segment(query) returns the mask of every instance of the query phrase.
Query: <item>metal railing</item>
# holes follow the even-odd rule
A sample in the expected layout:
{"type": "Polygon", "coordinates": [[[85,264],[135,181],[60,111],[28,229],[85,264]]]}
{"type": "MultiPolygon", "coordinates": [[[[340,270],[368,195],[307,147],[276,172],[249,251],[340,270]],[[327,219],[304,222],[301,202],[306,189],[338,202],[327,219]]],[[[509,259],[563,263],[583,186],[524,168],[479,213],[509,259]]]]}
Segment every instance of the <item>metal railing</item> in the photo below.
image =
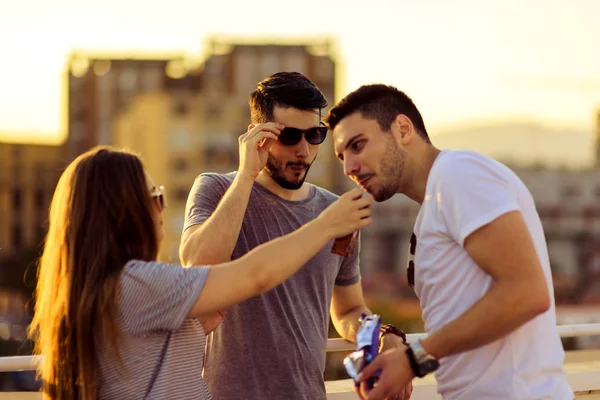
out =
{"type": "MultiPolygon", "coordinates": [[[[561,337],[575,337],[600,335],[600,323],[596,323],[592,324],[561,325],[557,327],[558,332],[561,337]]],[[[356,345],[343,339],[328,339],[327,347],[327,351],[355,351],[356,345]]],[[[425,337],[426,333],[419,333],[415,334],[406,334],[408,341],[410,341],[425,337]]]]}
{"type": "MultiPolygon", "coordinates": [[[[13,356],[11,357],[0,357],[0,372],[24,371],[35,370],[41,360],[41,356],[13,356]]],[[[600,335],[600,323],[592,324],[560,325],[556,327],[561,337],[575,337],[600,335]]],[[[350,351],[354,350],[356,345],[343,339],[328,339],[327,348],[327,352],[338,351],[350,351]]],[[[409,341],[427,336],[423,332],[416,334],[406,334],[409,341]]]]}

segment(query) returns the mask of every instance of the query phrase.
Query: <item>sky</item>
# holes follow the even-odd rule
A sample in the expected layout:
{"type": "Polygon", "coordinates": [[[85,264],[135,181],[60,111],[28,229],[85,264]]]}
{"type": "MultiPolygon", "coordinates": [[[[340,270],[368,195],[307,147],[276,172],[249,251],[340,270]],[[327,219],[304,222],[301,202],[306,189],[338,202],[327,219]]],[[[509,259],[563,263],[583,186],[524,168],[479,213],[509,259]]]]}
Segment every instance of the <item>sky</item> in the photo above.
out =
{"type": "Polygon", "coordinates": [[[554,128],[593,132],[596,112],[600,109],[600,22],[600,0],[422,0],[418,1],[396,0],[329,0],[275,1],[271,0],[233,1],[170,0],[166,2],[150,2],[146,0],[21,0],[3,3],[0,18],[0,140],[55,142],[61,140],[61,75],[69,52],[75,49],[95,51],[181,51],[192,54],[201,52],[207,35],[255,38],[312,38],[324,35],[336,37],[341,76],[337,98],[365,83],[382,82],[396,86],[411,96],[421,111],[432,136],[456,129],[466,122],[532,121],[554,128]]]}

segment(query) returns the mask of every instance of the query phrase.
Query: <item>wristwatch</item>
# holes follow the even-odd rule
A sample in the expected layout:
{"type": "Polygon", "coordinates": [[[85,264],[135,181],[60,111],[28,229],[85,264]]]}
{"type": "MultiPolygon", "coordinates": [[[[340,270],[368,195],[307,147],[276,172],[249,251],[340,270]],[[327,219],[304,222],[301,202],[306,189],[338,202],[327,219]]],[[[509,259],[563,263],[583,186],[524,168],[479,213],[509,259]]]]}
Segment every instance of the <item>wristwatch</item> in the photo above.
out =
{"type": "Polygon", "coordinates": [[[426,352],[423,347],[420,339],[417,339],[410,344],[406,351],[412,369],[415,376],[421,378],[430,373],[436,371],[439,367],[439,361],[434,357],[426,352]]]}

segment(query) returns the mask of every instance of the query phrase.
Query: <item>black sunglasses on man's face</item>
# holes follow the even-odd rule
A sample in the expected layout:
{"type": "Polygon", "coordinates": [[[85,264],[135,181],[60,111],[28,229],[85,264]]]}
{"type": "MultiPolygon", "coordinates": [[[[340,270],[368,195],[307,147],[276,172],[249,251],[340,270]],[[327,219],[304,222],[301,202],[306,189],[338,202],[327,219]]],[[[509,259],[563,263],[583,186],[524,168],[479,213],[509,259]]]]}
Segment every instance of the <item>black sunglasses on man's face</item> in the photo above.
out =
{"type": "Polygon", "coordinates": [[[293,146],[297,144],[301,141],[303,133],[305,137],[307,142],[312,145],[318,145],[322,143],[325,139],[327,134],[328,129],[321,121],[321,126],[311,128],[304,130],[296,128],[291,127],[287,127],[282,130],[278,138],[281,144],[287,146],[293,146]]]}

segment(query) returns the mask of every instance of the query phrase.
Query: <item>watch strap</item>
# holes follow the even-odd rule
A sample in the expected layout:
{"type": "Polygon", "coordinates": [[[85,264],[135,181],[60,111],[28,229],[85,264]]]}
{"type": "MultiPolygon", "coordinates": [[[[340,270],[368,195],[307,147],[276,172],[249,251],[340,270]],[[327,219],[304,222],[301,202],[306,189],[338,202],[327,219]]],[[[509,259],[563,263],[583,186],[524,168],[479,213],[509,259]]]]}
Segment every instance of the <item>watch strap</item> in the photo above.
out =
{"type": "Polygon", "coordinates": [[[413,350],[412,347],[408,346],[406,350],[407,358],[408,356],[410,366],[412,371],[415,376],[421,378],[424,376],[420,371],[419,365],[413,350]]]}

